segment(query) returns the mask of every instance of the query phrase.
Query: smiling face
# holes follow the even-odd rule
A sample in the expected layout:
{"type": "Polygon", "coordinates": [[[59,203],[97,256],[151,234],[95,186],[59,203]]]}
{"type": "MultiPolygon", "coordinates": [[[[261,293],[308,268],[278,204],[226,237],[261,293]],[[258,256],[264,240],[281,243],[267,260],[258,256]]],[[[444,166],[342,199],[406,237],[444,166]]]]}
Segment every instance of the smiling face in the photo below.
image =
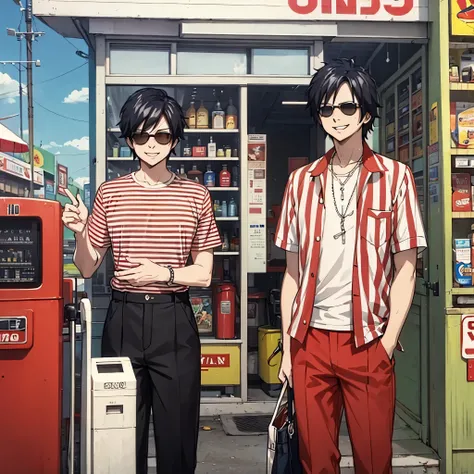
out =
{"type": "Polygon", "coordinates": [[[344,141],[359,132],[362,134],[362,126],[370,121],[371,117],[368,113],[361,121],[361,111],[356,97],[354,96],[348,83],[344,82],[341,86],[338,91],[321,104],[319,112],[319,116],[322,126],[327,134],[339,142],[344,141]]]}
{"type": "Polygon", "coordinates": [[[173,141],[169,126],[166,119],[163,115],[158,122],[151,128],[143,131],[144,122],[140,125],[132,136],[131,139],[127,138],[127,143],[134,151],[140,160],[145,163],[150,167],[154,167],[159,163],[164,160],[170,155],[171,151],[177,144],[177,140],[173,141]]]}

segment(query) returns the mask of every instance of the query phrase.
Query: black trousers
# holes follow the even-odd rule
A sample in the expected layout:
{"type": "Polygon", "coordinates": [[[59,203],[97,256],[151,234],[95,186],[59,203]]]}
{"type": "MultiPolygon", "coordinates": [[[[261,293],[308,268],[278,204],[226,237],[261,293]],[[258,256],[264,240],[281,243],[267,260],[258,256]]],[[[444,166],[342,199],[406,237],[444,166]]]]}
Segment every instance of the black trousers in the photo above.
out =
{"type": "Polygon", "coordinates": [[[130,357],[137,381],[137,415],[136,438],[137,474],[147,474],[148,445],[150,414],[153,408],[153,421],[157,461],[157,474],[194,474],[196,466],[196,456],[199,426],[200,384],[200,342],[198,330],[188,293],[172,293],[159,295],[126,293],[113,291],[104,327],[102,339],[102,357],[130,357]]]}

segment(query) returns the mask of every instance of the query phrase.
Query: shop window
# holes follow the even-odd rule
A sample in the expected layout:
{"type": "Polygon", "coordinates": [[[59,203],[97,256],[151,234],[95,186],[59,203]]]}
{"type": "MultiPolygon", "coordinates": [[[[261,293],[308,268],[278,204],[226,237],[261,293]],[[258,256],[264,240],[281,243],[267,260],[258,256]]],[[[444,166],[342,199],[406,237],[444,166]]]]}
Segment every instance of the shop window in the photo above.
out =
{"type": "Polygon", "coordinates": [[[309,53],[307,49],[252,49],[252,74],[259,75],[287,75],[296,76],[309,74],[309,53]]]}
{"type": "Polygon", "coordinates": [[[194,50],[178,51],[177,56],[177,73],[181,75],[243,75],[247,74],[247,55],[245,51],[224,51],[220,50],[205,52],[194,50]]]}
{"type": "Polygon", "coordinates": [[[149,47],[145,46],[137,47],[117,45],[111,45],[110,50],[110,74],[133,75],[165,75],[170,74],[170,53],[167,49],[149,47]]]}

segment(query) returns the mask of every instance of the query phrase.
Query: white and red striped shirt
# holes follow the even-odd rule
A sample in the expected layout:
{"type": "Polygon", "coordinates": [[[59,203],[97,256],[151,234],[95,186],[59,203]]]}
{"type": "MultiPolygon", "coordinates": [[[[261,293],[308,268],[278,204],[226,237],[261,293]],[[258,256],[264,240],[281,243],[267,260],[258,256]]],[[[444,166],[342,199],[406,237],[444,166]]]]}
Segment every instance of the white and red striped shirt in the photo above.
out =
{"type": "MultiPolygon", "coordinates": [[[[214,216],[210,194],[207,188],[193,181],[176,176],[170,184],[162,187],[145,187],[138,183],[133,173],[104,183],[99,187],[88,223],[88,234],[94,247],[102,248],[111,246],[112,250],[115,270],[120,271],[134,266],[126,258],[146,258],[160,265],[170,265],[174,268],[180,268],[185,266],[192,251],[201,251],[221,246],[221,240],[214,216]]],[[[167,283],[158,283],[141,287],[135,287],[112,277],[111,284],[112,288],[122,291],[156,293],[187,291],[188,287],[177,285],[168,288],[167,283]]]]}
{"type": "MultiPolygon", "coordinates": [[[[352,302],[354,338],[357,347],[367,343],[382,335],[389,318],[389,295],[393,277],[393,253],[415,248],[422,252],[427,246],[424,228],[412,172],[406,165],[375,153],[364,143],[363,163],[358,188],[355,250],[352,277],[353,298],[352,302]]],[[[312,163],[292,172],[285,190],[281,215],[275,236],[275,244],[284,250],[299,253],[299,287],[292,309],[292,318],[288,333],[302,344],[307,333],[314,305],[320,254],[321,236],[324,231],[325,198],[324,191],[328,173],[328,165],[335,149],[331,149],[321,158],[312,163]]]]}

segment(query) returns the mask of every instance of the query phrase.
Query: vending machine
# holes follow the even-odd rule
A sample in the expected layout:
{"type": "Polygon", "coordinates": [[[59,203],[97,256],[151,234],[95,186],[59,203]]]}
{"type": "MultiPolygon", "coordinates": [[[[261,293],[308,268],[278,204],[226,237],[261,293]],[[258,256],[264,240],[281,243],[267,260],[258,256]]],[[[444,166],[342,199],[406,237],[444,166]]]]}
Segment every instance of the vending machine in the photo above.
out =
{"type": "Polygon", "coordinates": [[[0,403],[0,472],[7,474],[59,474],[61,451],[62,334],[64,308],[63,295],[63,229],[61,219],[61,207],[58,202],[38,199],[2,198],[0,200],[0,403]]]}

